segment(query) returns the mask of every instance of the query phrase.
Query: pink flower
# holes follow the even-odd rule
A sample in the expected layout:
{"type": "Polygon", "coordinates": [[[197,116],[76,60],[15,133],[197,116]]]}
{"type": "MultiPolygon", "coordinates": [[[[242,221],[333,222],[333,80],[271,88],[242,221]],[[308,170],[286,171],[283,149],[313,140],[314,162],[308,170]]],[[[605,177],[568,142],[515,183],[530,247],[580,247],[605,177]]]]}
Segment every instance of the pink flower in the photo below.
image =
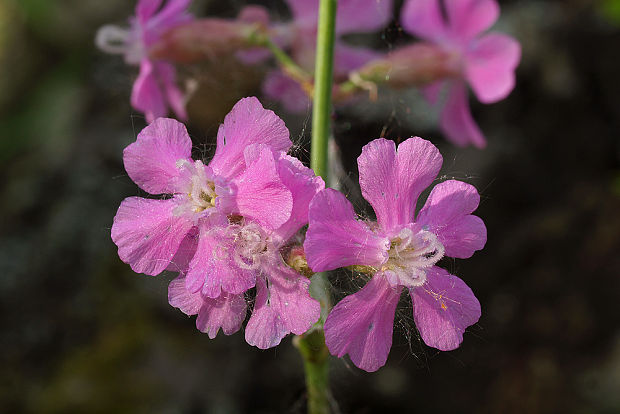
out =
{"type": "MultiPolygon", "coordinates": [[[[288,131],[282,120],[271,111],[264,109],[256,98],[244,98],[237,103],[219,128],[215,155],[208,165],[191,158],[192,142],[183,124],[171,119],[159,118],[140,132],[136,141],[124,150],[124,165],[131,179],[145,191],[153,195],[166,194],[168,198],[150,199],[130,196],[121,203],[112,227],[112,238],[118,247],[119,257],[139,273],[157,275],[170,266],[180,271],[186,264],[172,262],[183,241],[189,237],[198,248],[196,254],[185,258],[190,260],[190,270],[209,261],[209,257],[200,255],[207,250],[202,246],[211,242],[210,230],[226,226],[231,215],[253,220],[266,228],[277,229],[290,220],[293,203],[293,196],[279,176],[277,159],[282,151],[287,151],[291,145],[288,131]]],[[[246,279],[227,286],[233,294],[241,293],[254,285],[254,280],[246,279]]]]}
{"type": "Polygon", "coordinates": [[[137,272],[156,275],[166,269],[180,272],[180,276],[171,282],[169,289],[169,302],[189,315],[197,314],[197,328],[213,338],[221,328],[226,335],[236,332],[245,318],[246,308],[244,293],[256,285],[257,292],[256,303],[246,331],[246,338],[249,343],[263,349],[276,346],[287,333],[302,334],[317,321],[320,313],[320,304],[310,297],[308,290],[310,281],[285,264],[282,255],[299,229],[306,224],[310,200],[324,187],[323,181],[296,159],[285,154],[291,145],[288,131],[281,120],[272,112],[264,109],[256,98],[245,98],[238,102],[225,119],[218,132],[215,155],[208,165],[191,158],[191,141],[183,125],[172,119],[157,119],[139,134],[136,142],[125,148],[124,160],[127,173],[141,188],[151,194],[168,194],[168,199],[127,198],[121,204],[112,227],[112,238],[118,247],[119,256],[137,272]]]}
{"type": "MultiPolygon", "coordinates": [[[[229,335],[239,330],[246,314],[246,306],[243,292],[248,289],[251,281],[256,284],[257,293],[253,311],[245,331],[246,342],[263,350],[278,345],[283,337],[290,333],[304,334],[320,317],[320,303],[308,295],[310,280],[286,265],[281,253],[290,243],[293,236],[307,221],[309,203],[315,194],[324,188],[324,182],[296,159],[281,153],[278,158],[278,174],[293,196],[293,205],[291,217],[277,229],[271,229],[252,220],[238,220],[232,223],[224,223],[223,227],[202,230],[196,253],[187,270],[169,284],[169,303],[189,315],[198,315],[196,323],[198,329],[213,339],[221,328],[225,334],[229,335]]],[[[250,157],[259,156],[261,149],[256,145],[250,157]]]]}
{"type": "Polygon", "coordinates": [[[470,85],[478,99],[484,103],[492,103],[503,99],[513,90],[515,83],[515,70],[520,60],[521,51],[519,43],[511,37],[504,34],[494,32],[482,35],[499,17],[499,6],[495,0],[408,0],[403,7],[401,18],[403,28],[410,33],[440,46],[453,55],[461,74],[453,79],[437,82],[426,88],[425,94],[431,103],[436,102],[441,89],[445,88],[449,91],[441,113],[440,125],[449,140],[460,146],[471,144],[481,148],[486,145],[485,138],[473,119],[470,112],[466,82],[470,85]],[[442,11],[442,3],[445,8],[445,17],[442,11]]]}
{"type": "Polygon", "coordinates": [[[370,202],[377,216],[377,223],[358,220],[351,204],[342,194],[330,189],[323,190],[312,200],[309,212],[309,225],[304,246],[310,267],[315,271],[324,271],[352,265],[362,266],[374,275],[362,290],[346,297],[333,308],[325,323],[326,343],[331,353],[339,357],[348,353],[355,366],[373,372],[385,364],[391,345],[395,309],[403,288],[408,288],[413,302],[415,323],[425,344],[443,350],[452,350],[459,346],[465,329],[480,318],[480,305],[470,289],[460,279],[435,265],[444,255],[457,258],[468,258],[477,250],[482,249],[486,241],[486,229],[482,220],[471,214],[478,206],[479,196],[474,186],[450,179],[435,186],[421,211],[414,217],[417,200],[422,191],[434,181],[441,167],[442,158],[436,147],[428,141],[415,137],[401,143],[397,152],[394,142],[383,139],[374,140],[364,147],[358,161],[362,194],[370,202]]]}
{"type": "MultiPolygon", "coordinates": [[[[346,34],[377,31],[386,25],[392,16],[392,0],[339,0],[338,5],[336,23],[336,40],[334,54],[334,75],[336,79],[345,79],[351,71],[378,57],[379,53],[367,48],[351,47],[338,38],[346,34]]],[[[313,74],[315,55],[319,0],[286,0],[294,19],[289,23],[275,23],[270,25],[270,30],[277,44],[289,50],[294,61],[308,72],[313,74]]],[[[268,74],[263,86],[263,91],[266,96],[282,102],[290,112],[299,112],[306,110],[309,105],[309,99],[298,83],[279,70],[274,70],[268,74]]],[[[254,5],[250,9],[241,13],[240,18],[244,21],[260,22],[266,25],[268,21],[267,12],[260,13],[254,5]]],[[[257,50],[250,53],[244,52],[241,56],[246,63],[253,63],[269,56],[257,50]]]]}
{"type": "Polygon", "coordinates": [[[176,85],[176,70],[170,63],[163,61],[154,61],[148,57],[149,50],[167,30],[191,20],[192,16],[188,14],[186,10],[191,0],[167,0],[165,5],[161,7],[163,0],[139,0],[135,8],[136,16],[130,19],[130,29],[126,30],[115,26],[104,26],[98,31],[96,41],[97,45],[106,52],[123,54],[127,63],[134,65],[140,64],[140,72],[132,88],[131,101],[132,106],[145,114],[146,120],[150,123],[156,118],[166,116],[170,109],[181,119],[187,119],[183,94],[176,85]]]}

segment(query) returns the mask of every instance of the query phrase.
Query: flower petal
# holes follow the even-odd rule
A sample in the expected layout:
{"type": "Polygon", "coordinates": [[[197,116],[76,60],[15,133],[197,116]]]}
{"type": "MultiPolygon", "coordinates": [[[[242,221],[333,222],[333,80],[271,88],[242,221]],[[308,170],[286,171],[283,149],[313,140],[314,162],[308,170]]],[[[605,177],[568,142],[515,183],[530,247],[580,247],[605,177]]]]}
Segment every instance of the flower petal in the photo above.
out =
{"type": "Polygon", "coordinates": [[[442,90],[444,88],[445,82],[443,81],[437,81],[421,88],[421,91],[424,97],[431,105],[435,105],[438,101],[442,90]]]}
{"type": "Polygon", "coordinates": [[[334,64],[335,76],[348,76],[349,73],[357,69],[372,60],[381,57],[381,54],[369,48],[353,47],[337,41],[335,45],[334,56],[334,64]]]}
{"type": "Polygon", "coordinates": [[[159,12],[156,17],[157,25],[169,27],[176,23],[184,17],[187,17],[186,10],[189,6],[192,0],[167,0],[165,5],[159,12]]]}
{"type": "Polygon", "coordinates": [[[448,95],[441,112],[440,119],[440,126],[447,139],[459,146],[465,146],[471,144],[479,148],[484,148],[486,145],[486,141],[480,129],[473,119],[470,110],[466,85],[459,80],[450,82],[448,95]]]}
{"type": "Polygon", "coordinates": [[[228,179],[239,175],[245,167],[244,158],[244,149],[253,144],[265,144],[273,151],[288,151],[292,144],[289,138],[289,132],[282,120],[270,110],[264,109],[256,97],[249,97],[240,100],[226,117],[218,131],[216,152],[209,166],[219,175],[228,179]]]}
{"type": "Polygon", "coordinates": [[[158,77],[163,88],[167,104],[179,119],[183,120],[187,120],[188,116],[185,107],[185,98],[183,92],[177,87],[176,80],[176,70],[173,65],[166,62],[158,62],[156,65],[158,77]]]}
{"type": "Polygon", "coordinates": [[[171,194],[176,192],[173,179],[179,176],[179,171],[176,161],[183,160],[191,161],[191,154],[192,142],[184,125],[176,120],[165,118],[159,118],[140,132],[136,141],[124,149],[123,158],[126,171],[132,180],[142,189],[152,194],[171,194]]]}
{"type": "Polygon", "coordinates": [[[175,255],[166,269],[170,271],[177,272],[186,273],[189,267],[189,264],[194,256],[197,248],[199,237],[199,230],[197,227],[193,227],[187,234],[183,241],[181,243],[175,255]]]}
{"type": "Polygon", "coordinates": [[[378,223],[382,229],[388,232],[413,222],[417,199],[423,190],[430,185],[437,175],[442,165],[442,158],[437,148],[430,142],[418,137],[408,139],[400,144],[397,152],[394,142],[386,139],[376,139],[363,147],[362,154],[358,157],[359,179],[363,197],[370,202],[376,214],[378,223]]]}
{"type": "Polygon", "coordinates": [[[466,56],[466,66],[465,71],[467,79],[478,99],[484,103],[492,103],[503,99],[511,92],[515,85],[515,70],[520,60],[521,54],[521,48],[519,42],[509,36],[498,33],[492,33],[475,41],[466,56]]]}
{"type": "Polygon", "coordinates": [[[297,232],[300,228],[308,223],[308,212],[310,203],[316,193],[324,189],[325,185],[323,179],[315,175],[313,170],[306,167],[296,158],[280,153],[278,157],[278,173],[284,185],[291,191],[293,203],[291,215],[287,222],[278,228],[276,233],[282,241],[286,241],[297,232]]]}
{"type": "Polygon", "coordinates": [[[279,70],[273,70],[268,73],[263,81],[262,90],[265,96],[281,103],[289,113],[301,113],[308,110],[311,106],[309,97],[300,86],[299,83],[287,76],[279,70]]]}
{"type": "Polygon", "coordinates": [[[335,190],[329,188],[320,192],[315,196],[310,204],[309,215],[309,224],[304,245],[304,250],[310,267],[314,272],[330,270],[351,265],[358,265],[379,266],[387,260],[387,253],[390,244],[389,240],[376,234],[363,222],[358,220],[351,204],[344,195],[335,190]]]}
{"type": "Polygon", "coordinates": [[[131,100],[132,107],[144,113],[148,123],[152,123],[154,119],[168,115],[168,110],[164,96],[160,88],[155,67],[151,61],[147,59],[142,59],[140,66],[140,72],[132,87],[131,100]]]}
{"type": "Polygon", "coordinates": [[[318,12],[319,8],[319,0],[285,0],[293,16],[295,26],[308,30],[316,29],[317,25],[318,12]]]}
{"type": "Polygon", "coordinates": [[[320,303],[309,295],[310,280],[298,274],[286,266],[280,264],[276,266],[270,266],[266,271],[269,283],[268,289],[263,279],[257,280],[257,298],[253,313],[246,327],[246,341],[251,345],[256,346],[261,349],[271,348],[279,344],[284,336],[290,333],[300,335],[307,331],[320,318],[320,303]]]}
{"type": "Polygon", "coordinates": [[[273,230],[287,222],[291,215],[293,200],[291,192],[282,182],[278,174],[273,152],[265,146],[261,148],[258,156],[256,156],[256,146],[247,147],[246,164],[248,168],[231,183],[234,189],[233,193],[220,196],[217,200],[217,206],[220,211],[230,212],[254,219],[263,226],[273,230]]]}
{"type": "Polygon", "coordinates": [[[215,299],[207,298],[203,298],[203,305],[200,310],[196,322],[197,329],[204,333],[207,333],[210,339],[215,339],[220,327],[225,335],[231,335],[239,330],[245,318],[247,306],[243,295],[235,295],[223,293],[221,296],[215,299]]]}
{"type": "Polygon", "coordinates": [[[454,0],[445,2],[447,18],[452,36],[462,42],[466,42],[491,27],[499,16],[499,6],[496,0],[454,0]]]}
{"type": "Polygon", "coordinates": [[[455,180],[448,180],[437,185],[433,188],[424,206],[417,216],[416,223],[423,226],[436,235],[444,247],[446,256],[460,258],[470,258],[476,250],[481,250],[485,245],[487,236],[485,225],[480,218],[471,214],[478,206],[480,197],[475,187],[469,184],[455,180]]]}
{"type": "Polygon", "coordinates": [[[215,228],[204,225],[200,225],[200,236],[196,253],[190,263],[186,281],[187,289],[191,292],[201,291],[204,296],[217,299],[224,291],[233,294],[241,294],[254,286],[256,278],[255,272],[248,269],[243,269],[236,265],[232,256],[234,249],[234,235],[228,228],[215,228]]]}
{"type": "Polygon", "coordinates": [[[288,332],[284,323],[280,319],[278,314],[269,306],[269,291],[264,279],[259,279],[256,284],[257,290],[257,294],[254,309],[251,317],[246,326],[245,333],[246,342],[261,349],[267,349],[275,346],[279,344],[281,340],[288,332]]]}
{"type": "Polygon", "coordinates": [[[339,0],[337,8],[336,25],[336,33],[341,34],[370,32],[379,30],[389,23],[392,17],[392,0],[339,0]]]}
{"type": "Polygon", "coordinates": [[[197,315],[203,304],[203,299],[199,293],[192,293],[187,290],[185,284],[185,277],[182,275],[172,280],[169,285],[168,290],[168,300],[171,306],[179,309],[187,315],[197,315]]]}
{"type": "Polygon", "coordinates": [[[267,270],[267,277],[269,284],[269,305],[279,316],[290,332],[297,335],[301,335],[311,328],[313,324],[317,322],[320,316],[320,302],[311,297],[309,291],[310,279],[299,274],[290,268],[280,262],[275,266],[270,266],[267,270]]]}
{"type": "Polygon", "coordinates": [[[168,30],[174,27],[192,20],[193,16],[186,10],[192,0],[166,0],[165,4],[156,13],[144,18],[138,19],[141,24],[137,33],[140,38],[141,45],[147,49],[161,39],[162,35],[168,30]]]}
{"type": "Polygon", "coordinates": [[[369,372],[375,371],[385,364],[392,344],[393,326],[396,306],[397,306],[402,288],[392,288],[382,275],[375,275],[360,291],[344,298],[333,308],[328,316],[324,326],[327,346],[332,355],[341,357],[348,353],[353,363],[358,367],[369,372]]]}
{"type": "Polygon", "coordinates": [[[423,39],[436,41],[445,36],[446,26],[442,14],[439,2],[441,0],[407,0],[402,9],[401,14],[401,23],[404,29],[409,33],[417,36],[423,39]]]}
{"type": "Polygon", "coordinates": [[[467,327],[477,322],[481,315],[480,304],[469,287],[459,278],[438,267],[433,267],[427,271],[427,280],[425,284],[417,288],[409,290],[414,308],[414,320],[422,338],[427,345],[445,351],[456,349],[463,340],[463,333],[467,327]]]}
{"type": "Polygon", "coordinates": [[[114,219],[111,231],[112,240],[118,247],[118,256],[136,272],[151,275],[156,275],[160,273],[168,266],[175,255],[182,241],[193,226],[192,222],[183,217],[175,217],[173,211],[176,206],[176,199],[162,200],[154,200],[137,197],[131,197],[123,200],[114,219]]]}
{"type": "Polygon", "coordinates": [[[260,24],[265,27],[269,26],[270,20],[269,11],[266,7],[258,5],[251,4],[243,7],[240,11],[236,20],[240,22],[249,24],[256,23],[260,24]]]}
{"type": "MultiPolygon", "coordinates": [[[[242,8],[238,15],[236,20],[239,22],[249,24],[257,24],[266,28],[270,26],[269,10],[266,7],[257,5],[247,5],[242,8]]],[[[237,51],[235,55],[240,61],[247,65],[253,65],[265,61],[271,56],[271,52],[266,48],[260,47],[237,51]]]]}
{"type": "Polygon", "coordinates": [[[151,17],[152,17],[159,8],[163,0],[139,0],[136,6],[135,10],[136,16],[142,23],[147,21],[151,17]]]}

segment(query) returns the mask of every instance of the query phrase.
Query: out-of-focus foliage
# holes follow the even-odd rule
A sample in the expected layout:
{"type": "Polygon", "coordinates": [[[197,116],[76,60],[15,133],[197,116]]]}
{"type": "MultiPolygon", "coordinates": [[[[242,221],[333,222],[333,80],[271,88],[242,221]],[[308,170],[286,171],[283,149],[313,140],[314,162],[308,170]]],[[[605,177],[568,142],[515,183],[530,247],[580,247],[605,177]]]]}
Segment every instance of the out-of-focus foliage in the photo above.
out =
{"type": "Polygon", "coordinates": [[[617,24],[620,24],[620,0],[602,0],[601,5],[601,10],[606,17],[617,24]]]}

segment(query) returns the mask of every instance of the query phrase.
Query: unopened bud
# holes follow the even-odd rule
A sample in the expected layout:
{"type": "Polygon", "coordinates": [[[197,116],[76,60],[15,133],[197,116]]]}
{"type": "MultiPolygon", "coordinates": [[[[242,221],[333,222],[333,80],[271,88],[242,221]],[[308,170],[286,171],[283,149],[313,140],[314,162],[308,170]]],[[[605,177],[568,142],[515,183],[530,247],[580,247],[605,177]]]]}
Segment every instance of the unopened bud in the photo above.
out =
{"type": "Polygon", "coordinates": [[[262,23],[246,23],[230,20],[214,18],[207,18],[190,22],[176,27],[163,34],[160,40],[149,49],[149,56],[154,59],[160,59],[178,63],[193,63],[205,60],[213,60],[219,57],[231,55],[240,50],[256,46],[264,29],[262,23]]]}
{"type": "Polygon", "coordinates": [[[453,55],[434,45],[425,43],[418,43],[395,50],[384,58],[371,61],[350,76],[353,82],[362,82],[385,83],[395,88],[418,86],[423,86],[443,78],[452,77],[458,74],[458,59],[453,55]]]}
{"type": "Polygon", "coordinates": [[[288,265],[300,274],[310,278],[314,273],[308,265],[305,255],[305,253],[302,246],[295,246],[291,248],[286,261],[288,265]]]}

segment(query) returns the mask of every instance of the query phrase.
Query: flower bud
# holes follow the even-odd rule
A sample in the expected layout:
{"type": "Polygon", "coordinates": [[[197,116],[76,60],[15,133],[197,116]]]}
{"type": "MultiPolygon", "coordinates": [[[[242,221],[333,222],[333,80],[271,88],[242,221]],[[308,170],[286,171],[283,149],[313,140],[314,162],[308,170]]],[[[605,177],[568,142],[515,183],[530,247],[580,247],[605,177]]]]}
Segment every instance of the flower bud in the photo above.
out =
{"type": "Polygon", "coordinates": [[[452,77],[458,74],[458,59],[443,49],[427,43],[417,43],[396,50],[390,53],[384,58],[371,61],[352,74],[351,78],[355,83],[355,78],[364,82],[384,83],[397,88],[417,86],[423,86],[443,78],[452,77]]]}
{"type": "Polygon", "coordinates": [[[219,57],[231,55],[240,50],[256,46],[258,41],[265,29],[261,23],[243,23],[236,21],[214,18],[196,20],[176,27],[163,34],[160,40],[149,49],[149,56],[154,59],[161,59],[178,63],[193,63],[204,60],[213,60],[219,57]]]}
{"type": "Polygon", "coordinates": [[[307,262],[305,255],[304,250],[302,246],[295,246],[291,248],[286,261],[288,265],[300,274],[310,278],[314,273],[310,268],[307,262]]]}

